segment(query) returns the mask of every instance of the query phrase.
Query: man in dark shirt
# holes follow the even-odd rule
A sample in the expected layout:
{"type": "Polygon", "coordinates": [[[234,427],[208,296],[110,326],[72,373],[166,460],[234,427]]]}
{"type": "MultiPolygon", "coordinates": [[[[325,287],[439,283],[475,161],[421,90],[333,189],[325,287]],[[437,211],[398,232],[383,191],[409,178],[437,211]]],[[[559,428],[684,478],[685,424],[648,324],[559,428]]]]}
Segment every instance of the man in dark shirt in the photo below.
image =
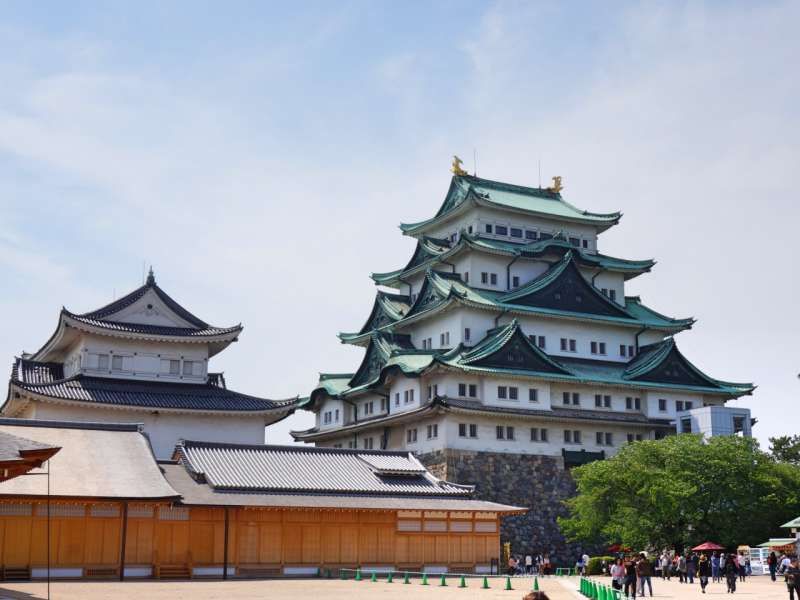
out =
{"type": "Polygon", "coordinates": [[[797,596],[797,600],[800,600],[800,565],[797,558],[794,558],[785,572],[787,587],[789,592],[790,600],[795,600],[795,595],[797,596]]]}
{"type": "Polygon", "coordinates": [[[639,559],[636,564],[636,570],[638,578],[640,595],[645,596],[645,582],[649,590],[651,598],[653,595],[651,578],[652,576],[652,566],[647,559],[645,554],[641,553],[639,559]]]}

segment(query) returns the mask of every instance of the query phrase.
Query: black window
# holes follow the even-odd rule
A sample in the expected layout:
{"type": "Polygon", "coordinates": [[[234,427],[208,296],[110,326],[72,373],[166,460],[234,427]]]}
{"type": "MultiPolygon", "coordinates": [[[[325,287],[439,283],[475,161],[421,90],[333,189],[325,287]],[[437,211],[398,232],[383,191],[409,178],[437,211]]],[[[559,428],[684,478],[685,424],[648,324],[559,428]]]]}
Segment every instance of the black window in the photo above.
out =
{"type": "Polygon", "coordinates": [[[601,407],[602,405],[602,395],[598,394],[596,394],[595,397],[595,406],[597,407],[601,407]]]}
{"type": "Polygon", "coordinates": [[[488,283],[488,273],[486,272],[482,272],[481,275],[481,283],[485,284],[488,283]]]}
{"type": "Polygon", "coordinates": [[[473,397],[473,398],[477,396],[477,388],[476,384],[469,384],[469,397],[473,397]]]}
{"type": "Polygon", "coordinates": [[[538,402],[538,389],[534,388],[529,388],[529,401],[532,402],[538,402]]]}
{"type": "Polygon", "coordinates": [[[463,383],[459,383],[458,386],[458,394],[463,397],[467,395],[467,385],[463,383]]]}
{"type": "Polygon", "coordinates": [[[610,446],[614,445],[613,444],[613,434],[609,432],[605,432],[605,445],[610,446]]]}
{"type": "Polygon", "coordinates": [[[470,424],[469,427],[469,437],[473,438],[477,438],[477,425],[475,424],[470,424]]]}
{"type": "Polygon", "coordinates": [[[609,296],[612,301],[615,301],[616,299],[616,290],[612,289],[610,289],[609,292],[609,296]]]}
{"type": "Polygon", "coordinates": [[[625,357],[626,355],[626,347],[624,344],[620,344],[619,348],[619,352],[620,356],[625,357]]]}
{"type": "Polygon", "coordinates": [[[603,398],[603,406],[607,408],[611,408],[611,396],[609,395],[604,395],[603,398]]]}
{"type": "Polygon", "coordinates": [[[497,395],[499,399],[506,399],[507,397],[507,387],[505,386],[498,386],[497,391],[497,395]]]}
{"type": "Polygon", "coordinates": [[[505,226],[498,225],[496,226],[495,227],[495,234],[504,236],[508,234],[508,228],[505,226]]]}
{"type": "Polygon", "coordinates": [[[540,430],[540,441],[544,442],[548,441],[548,430],[544,428],[543,428],[541,429],[540,430]]]}
{"type": "Polygon", "coordinates": [[[468,227],[468,233],[471,234],[473,233],[473,227],[474,226],[470,225],[468,227]]]}
{"type": "Polygon", "coordinates": [[[564,443],[572,443],[572,432],[569,430],[564,430],[564,443]]]}
{"type": "Polygon", "coordinates": [[[540,232],[539,237],[541,240],[545,240],[552,239],[552,234],[542,233],[541,234],[540,232]]]}
{"type": "Polygon", "coordinates": [[[588,240],[584,240],[586,239],[582,240],[582,246],[584,249],[588,249],[588,240]]]}
{"type": "Polygon", "coordinates": [[[744,432],[745,424],[745,418],[741,416],[733,416],[733,425],[734,433],[744,432]]]}
{"type": "Polygon", "coordinates": [[[538,344],[539,348],[544,349],[546,346],[546,341],[545,336],[538,336],[538,344]]]}
{"type": "Polygon", "coordinates": [[[627,434],[627,440],[630,444],[631,443],[634,441],[634,435],[632,434],[627,434]]]}
{"type": "Polygon", "coordinates": [[[506,429],[506,439],[510,440],[514,440],[515,438],[515,431],[513,426],[507,426],[506,429]]]}
{"type": "Polygon", "coordinates": [[[466,437],[467,435],[467,425],[462,423],[458,425],[459,437],[466,437]]]}
{"type": "Polygon", "coordinates": [[[636,410],[640,410],[641,408],[641,400],[639,397],[635,397],[637,398],[634,398],[634,406],[636,410]]]}
{"type": "Polygon", "coordinates": [[[689,401],[686,401],[684,404],[684,409],[687,411],[692,410],[693,406],[693,402],[689,401]]]}
{"type": "Polygon", "coordinates": [[[631,410],[633,407],[633,398],[631,397],[626,397],[625,401],[627,410],[631,410]]]}
{"type": "Polygon", "coordinates": [[[531,240],[535,240],[537,236],[535,231],[527,230],[525,232],[525,238],[531,240]]]}
{"type": "Polygon", "coordinates": [[[665,399],[659,399],[658,402],[659,411],[663,411],[661,412],[667,411],[667,400],[665,399]]]}
{"type": "Polygon", "coordinates": [[[633,345],[629,345],[628,348],[628,356],[633,357],[635,353],[633,345]]]}
{"type": "Polygon", "coordinates": [[[488,233],[492,233],[493,229],[492,225],[490,224],[486,224],[485,227],[485,232],[488,233]]]}
{"type": "Polygon", "coordinates": [[[677,400],[676,403],[676,411],[679,412],[683,411],[684,407],[683,405],[683,401],[677,400]]]}
{"type": "Polygon", "coordinates": [[[575,352],[576,350],[576,340],[572,339],[570,339],[569,342],[569,349],[571,352],[575,352]]]}
{"type": "Polygon", "coordinates": [[[521,229],[512,227],[511,229],[510,227],[510,235],[511,237],[520,238],[522,237],[522,231],[521,229]]]}
{"type": "Polygon", "coordinates": [[[598,348],[597,342],[593,341],[590,344],[590,349],[592,354],[597,354],[598,348]]]}
{"type": "Polygon", "coordinates": [[[512,279],[512,287],[516,288],[519,287],[520,283],[520,280],[518,276],[513,276],[512,279]]]}
{"type": "Polygon", "coordinates": [[[563,392],[562,396],[563,400],[563,404],[568,405],[570,404],[570,393],[568,392],[563,392]]]}
{"type": "Polygon", "coordinates": [[[465,328],[464,331],[464,340],[466,341],[470,341],[471,332],[470,328],[465,328]]]}
{"type": "Polygon", "coordinates": [[[496,426],[496,438],[500,440],[505,439],[505,430],[503,426],[496,426]]]}
{"type": "Polygon", "coordinates": [[[568,349],[568,340],[565,338],[561,338],[560,341],[560,347],[562,351],[567,351],[568,349]]]}
{"type": "Polygon", "coordinates": [[[518,398],[518,388],[513,386],[509,388],[509,399],[513,400],[517,400],[518,398]]]}
{"type": "Polygon", "coordinates": [[[573,430],[573,442],[577,444],[581,444],[581,432],[577,430],[573,430]]]}
{"type": "Polygon", "coordinates": [[[570,244],[576,247],[579,247],[580,243],[580,242],[579,238],[574,237],[570,237],[569,240],[570,244]]]}
{"type": "Polygon", "coordinates": [[[579,405],[580,403],[580,394],[578,393],[573,392],[572,395],[572,404],[575,405],[579,405]]]}
{"type": "Polygon", "coordinates": [[[491,274],[490,275],[490,281],[491,285],[496,285],[497,283],[497,274],[493,273],[491,274]]]}
{"type": "Polygon", "coordinates": [[[604,355],[606,354],[606,343],[604,342],[599,342],[598,345],[599,354],[604,355]]]}
{"type": "Polygon", "coordinates": [[[682,418],[681,421],[681,432],[684,433],[691,433],[691,418],[686,417],[688,418],[682,418]]]}
{"type": "Polygon", "coordinates": [[[596,444],[599,445],[603,445],[603,433],[601,432],[597,432],[596,435],[596,444]]]}
{"type": "Polygon", "coordinates": [[[395,405],[398,406],[400,405],[400,396],[399,392],[395,394],[395,405]]]}
{"type": "Polygon", "coordinates": [[[538,428],[531,428],[530,433],[530,437],[531,441],[539,441],[539,432],[538,428]]]}

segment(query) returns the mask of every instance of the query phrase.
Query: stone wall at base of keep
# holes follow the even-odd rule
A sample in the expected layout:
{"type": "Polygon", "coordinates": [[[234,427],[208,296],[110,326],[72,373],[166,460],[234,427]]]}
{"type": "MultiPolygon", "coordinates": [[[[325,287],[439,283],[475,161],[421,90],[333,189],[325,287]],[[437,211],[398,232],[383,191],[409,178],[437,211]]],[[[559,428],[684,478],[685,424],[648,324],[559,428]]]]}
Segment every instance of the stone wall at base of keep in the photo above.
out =
{"type": "Polygon", "coordinates": [[[558,457],[487,452],[478,452],[448,449],[419,455],[420,461],[437,477],[456,483],[476,486],[476,498],[529,508],[526,514],[505,517],[502,521],[501,542],[510,542],[513,555],[549,554],[553,565],[572,567],[582,554],[596,555],[604,550],[566,541],[559,528],[556,518],[567,514],[562,502],[575,494],[575,484],[568,470],[564,469],[562,457],[558,457]]]}

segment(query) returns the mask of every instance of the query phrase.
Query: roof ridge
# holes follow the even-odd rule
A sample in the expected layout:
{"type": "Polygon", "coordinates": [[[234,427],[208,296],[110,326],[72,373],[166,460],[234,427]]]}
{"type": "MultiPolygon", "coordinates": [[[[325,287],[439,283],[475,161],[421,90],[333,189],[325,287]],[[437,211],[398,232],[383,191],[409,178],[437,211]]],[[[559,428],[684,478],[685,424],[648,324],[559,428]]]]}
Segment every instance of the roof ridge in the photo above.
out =
{"type": "Polygon", "coordinates": [[[396,456],[407,457],[410,452],[401,450],[370,450],[358,448],[342,448],[324,447],[293,444],[252,444],[229,442],[216,442],[204,440],[200,440],[180,439],[178,445],[184,448],[189,447],[241,449],[248,449],[270,451],[302,452],[319,453],[350,454],[357,455],[359,454],[383,456],[396,456]]]}
{"type": "Polygon", "coordinates": [[[49,420],[20,418],[0,417],[0,426],[14,426],[48,428],[78,429],[95,430],[142,432],[144,427],[144,423],[124,423],[102,422],[49,420]]]}

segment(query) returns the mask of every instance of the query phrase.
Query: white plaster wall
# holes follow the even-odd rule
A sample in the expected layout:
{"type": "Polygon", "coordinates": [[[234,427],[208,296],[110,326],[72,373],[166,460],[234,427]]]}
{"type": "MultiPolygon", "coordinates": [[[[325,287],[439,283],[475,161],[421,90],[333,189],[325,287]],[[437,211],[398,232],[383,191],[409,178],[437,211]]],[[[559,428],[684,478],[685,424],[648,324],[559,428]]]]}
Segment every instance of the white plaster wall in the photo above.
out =
{"type": "Polygon", "coordinates": [[[316,413],[316,425],[319,429],[324,431],[338,428],[343,426],[345,422],[345,412],[348,408],[342,400],[333,398],[327,398],[321,405],[316,413]],[[323,416],[326,412],[330,412],[332,421],[329,425],[324,423],[323,416]],[[338,419],[336,412],[338,409],[338,419]]]}
{"type": "Polygon", "coordinates": [[[703,396],[699,394],[682,393],[667,391],[648,391],[646,395],[647,400],[645,405],[647,416],[651,418],[672,419],[676,419],[676,401],[680,400],[684,402],[688,401],[693,403],[693,408],[697,408],[703,406],[703,396]],[[659,399],[667,399],[667,411],[659,411],[659,399]]]}
{"type": "MultiPolygon", "coordinates": [[[[601,271],[594,279],[594,287],[599,290],[606,289],[615,291],[615,302],[624,308],[625,302],[625,282],[623,274],[615,272],[605,271],[601,271]]],[[[589,278],[591,282],[591,275],[589,278]]]]}
{"type": "Polygon", "coordinates": [[[642,390],[580,385],[573,385],[561,383],[553,383],[551,387],[551,405],[560,408],[584,409],[595,411],[608,412],[645,413],[647,405],[646,392],[642,390]],[[571,404],[567,407],[563,402],[563,392],[576,392],[580,394],[580,407],[571,404]],[[594,400],[597,394],[611,396],[611,408],[597,407],[594,400]],[[626,409],[626,397],[634,398],[639,397],[641,407],[639,411],[626,409]]]}
{"type": "Polygon", "coordinates": [[[389,401],[391,404],[390,413],[396,413],[407,412],[419,408],[422,402],[427,401],[423,399],[423,390],[420,378],[412,378],[401,376],[391,380],[389,388],[389,401]],[[405,403],[405,391],[414,390],[414,398],[413,402],[405,403]],[[397,394],[399,394],[400,404],[396,405],[397,394]]]}
{"type": "Polygon", "coordinates": [[[171,413],[154,411],[150,412],[65,405],[46,403],[35,403],[32,418],[69,421],[115,423],[142,423],[152,445],[156,459],[170,459],[175,446],[180,439],[187,439],[217,442],[256,444],[263,444],[265,440],[265,422],[263,416],[246,415],[233,417],[171,413]]]}
{"type": "Polygon", "coordinates": [[[423,339],[431,338],[433,348],[436,349],[442,348],[440,335],[448,331],[450,335],[450,343],[444,347],[449,348],[454,347],[462,340],[463,332],[462,327],[461,310],[456,308],[425,319],[407,328],[403,333],[410,333],[412,342],[417,349],[423,349],[423,339]]]}
{"type": "MultiPolygon", "coordinates": [[[[421,454],[444,449],[446,446],[445,427],[445,417],[440,415],[407,424],[397,427],[402,433],[399,437],[402,449],[421,454]],[[436,424],[438,428],[438,433],[437,437],[428,439],[427,434],[428,426],[436,424]],[[417,429],[417,438],[416,442],[407,442],[407,432],[410,429],[417,429]]],[[[394,435],[390,439],[397,439],[394,435]]]]}
{"type": "MultiPolygon", "coordinates": [[[[201,383],[206,380],[208,369],[208,346],[204,344],[151,342],[129,340],[91,334],[83,334],[76,345],[71,348],[65,358],[65,365],[80,365],[80,371],[88,375],[124,379],[142,379],[174,382],[201,383]],[[161,359],[181,360],[181,374],[173,375],[161,371],[161,359]],[[199,367],[191,376],[183,374],[183,359],[199,362],[199,367]],[[109,354],[109,368],[104,370],[98,368],[98,354],[109,354]],[[123,356],[123,370],[112,370],[113,363],[112,356],[123,356]]],[[[73,375],[74,371],[67,370],[66,375],[73,375]]]]}

